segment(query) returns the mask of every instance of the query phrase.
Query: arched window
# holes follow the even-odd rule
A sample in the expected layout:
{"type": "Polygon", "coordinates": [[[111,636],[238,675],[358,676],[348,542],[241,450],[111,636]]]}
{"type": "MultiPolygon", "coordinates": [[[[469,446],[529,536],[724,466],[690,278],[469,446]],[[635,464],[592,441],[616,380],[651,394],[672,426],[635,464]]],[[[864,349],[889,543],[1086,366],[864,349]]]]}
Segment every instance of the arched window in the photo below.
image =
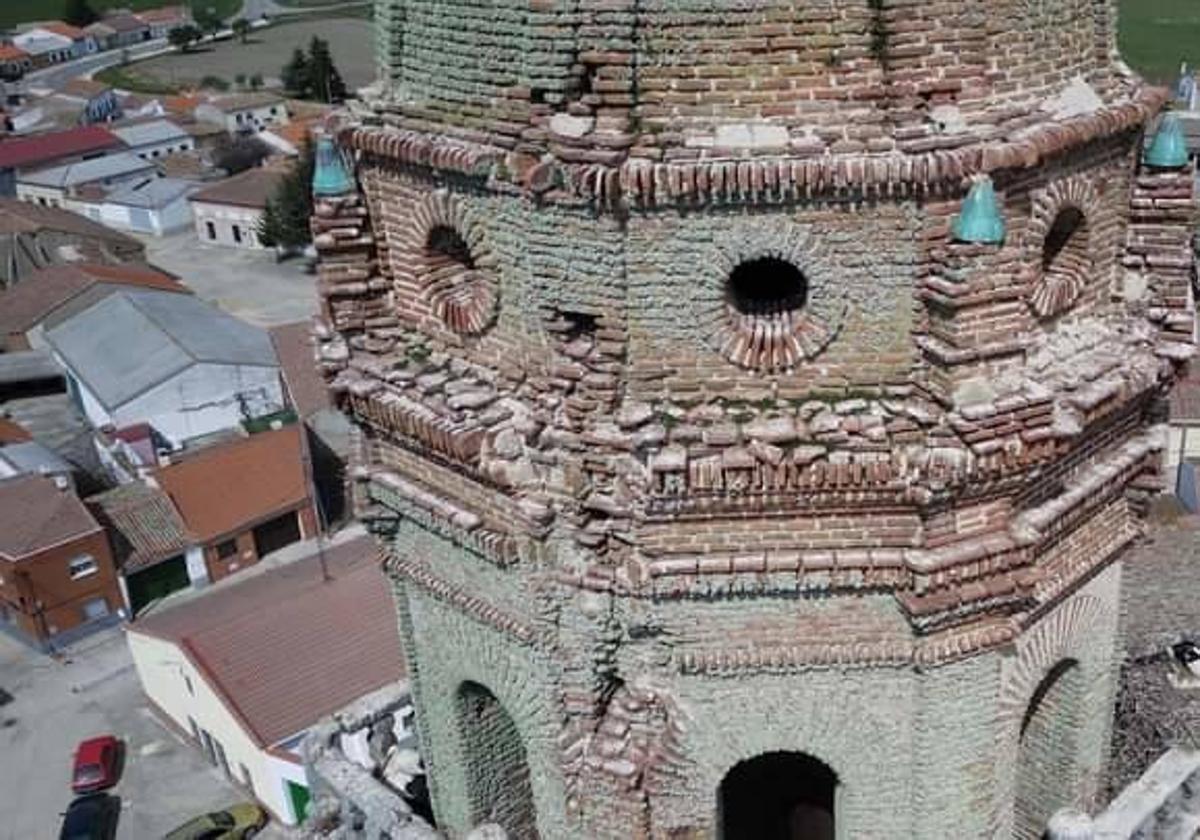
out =
{"type": "Polygon", "coordinates": [[[514,721],[497,699],[486,687],[474,682],[462,683],[457,693],[458,718],[464,746],[471,823],[497,822],[512,840],[538,840],[535,811],[525,748],[514,721]]]}
{"type": "Polygon", "coordinates": [[[450,329],[461,334],[470,335],[481,333],[489,325],[494,313],[496,301],[495,285],[489,272],[479,270],[475,253],[461,231],[448,224],[436,224],[429,229],[422,249],[418,274],[435,315],[450,329]]]}
{"type": "Polygon", "coordinates": [[[1035,840],[1042,837],[1049,818],[1058,809],[1071,804],[1075,790],[1077,731],[1080,723],[1081,670],[1076,660],[1066,659],[1056,664],[1045,676],[1034,691],[1021,721],[1019,735],[1014,822],[1014,837],[1020,840],[1035,840]]]}
{"type": "Polygon", "coordinates": [[[1030,295],[1031,305],[1038,316],[1045,319],[1063,314],[1074,306],[1089,283],[1093,267],[1087,218],[1081,209],[1073,206],[1065,206],[1056,214],[1042,241],[1040,273],[1030,295]]]}
{"type": "Polygon", "coordinates": [[[718,789],[720,840],[832,840],[835,836],[835,791],[838,783],[836,774],[822,762],[805,754],[790,752],[770,752],[735,765],[727,774],[718,789]]]}

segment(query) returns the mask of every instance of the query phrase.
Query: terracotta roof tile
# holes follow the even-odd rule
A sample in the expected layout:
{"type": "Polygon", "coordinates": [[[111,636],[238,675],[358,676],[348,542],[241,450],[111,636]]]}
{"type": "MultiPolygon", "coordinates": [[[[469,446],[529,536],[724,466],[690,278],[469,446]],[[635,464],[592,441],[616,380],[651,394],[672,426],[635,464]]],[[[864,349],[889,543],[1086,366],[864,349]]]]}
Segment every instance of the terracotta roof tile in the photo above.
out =
{"type": "Polygon", "coordinates": [[[187,551],[188,539],[183,522],[167,494],[139,482],[133,482],[88,498],[86,502],[98,520],[108,528],[118,564],[127,573],[143,568],[187,551]]]}
{"type": "Polygon", "coordinates": [[[26,442],[32,440],[32,436],[25,428],[18,423],[6,417],[0,416],[0,445],[12,443],[26,442]]]}
{"type": "Polygon", "coordinates": [[[47,163],[67,157],[98,151],[123,148],[124,144],[104,127],[92,125],[46,134],[0,140],[0,168],[18,168],[47,163]]]}
{"type": "Polygon", "coordinates": [[[1195,421],[1200,420],[1200,371],[1192,370],[1186,377],[1177,383],[1170,396],[1170,420],[1175,421],[1195,421]]]}
{"type": "Polygon", "coordinates": [[[317,367],[313,344],[310,336],[311,326],[308,320],[276,326],[269,330],[292,404],[301,417],[307,418],[317,411],[333,406],[323,378],[317,367]]]}
{"type": "Polygon", "coordinates": [[[99,526],[72,490],[59,490],[53,479],[38,475],[28,475],[0,481],[0,559],[15,560],[36,552],[43,548],[97,531],[99,526]]]}
{"type": "Polygon", "coordinates": [[[189,197],[189,201],[260,208],[265,207],[268,199],[287,173],[278,169],[259,167],[251,169],[202,189],[189,197]]]}
{"type": "Polygon", "coordinates": [[[108,265],[92,263],[75,263],[47,267],[33,273],[16,285],[0,294],[0,336],[23,333],[42,321],[56,309],[96,284],[102,283],[120,287],[130,286],[190,294],[189,290],[172,276],[148,266],[130,264],[108,265]]]}
{"type": "Polygon", "coordinates": [[[0,46],[0,62],[19,61],[29,58],[29,54],[23,50],[11,44],[4,44],[0,46]]]}
{"type": "Polygon", "coordinates": [[[255,434],[245,439],[210,446],[155,472],[156,480],[172,499],[189,531],[198,542],[208,543],[302,504],[311,496],[302,457],[302,426],[292,425],[282,429],[255,434]]]}
{"type": "Polygon", "coordinates": [[[73,40],[80,40],[86,37],[86,33],[82,29],[61,21],[48,21],[38,25],[38,28],[54,33],[73,40]]]}
{"type": "Polygon", "coordinates": [[[0,198],[0,234],[25,233],[34,233],[51,230],[108,242],[132,248],[144,252],[144,248],[139,241],[123,233],[106,227],[79,214],[58,208],[40,206],[10,198],[0,198]]]}
{"type": "Polygon", "coordinates": [[[290,738],[365,695],[404,678],[406,674],[391,591],[370,538],[363,537],[325,551],[330,580],[323,579],[318,558],[311,557],[248,579],[236,578],[191,601],[148,616],[129,626],[129,633],[142,633],[175,642],[183,649],[260,746],[271,746],[290,738]]]}

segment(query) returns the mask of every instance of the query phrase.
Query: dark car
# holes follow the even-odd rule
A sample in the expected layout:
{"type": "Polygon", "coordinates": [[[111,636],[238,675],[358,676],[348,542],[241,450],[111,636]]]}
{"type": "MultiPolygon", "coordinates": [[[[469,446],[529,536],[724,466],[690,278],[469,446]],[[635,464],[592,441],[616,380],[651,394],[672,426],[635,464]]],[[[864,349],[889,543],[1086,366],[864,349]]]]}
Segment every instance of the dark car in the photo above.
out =
{"type": "Polygon", "coordinates": [[[120,808],[120,799],[104,794],[92,794],[75,799],[65,813],[59,840],[112,840],[115,836],[120,808]]]}
{"type": "Polygon", "coordinates": [[[111,735],[106,735],[85,740],[78,745],[74,756],[72,780],[72,790],[77,794],[96,792],[109,788],[116,784],[119,775],[120,741],[111,735]]]}

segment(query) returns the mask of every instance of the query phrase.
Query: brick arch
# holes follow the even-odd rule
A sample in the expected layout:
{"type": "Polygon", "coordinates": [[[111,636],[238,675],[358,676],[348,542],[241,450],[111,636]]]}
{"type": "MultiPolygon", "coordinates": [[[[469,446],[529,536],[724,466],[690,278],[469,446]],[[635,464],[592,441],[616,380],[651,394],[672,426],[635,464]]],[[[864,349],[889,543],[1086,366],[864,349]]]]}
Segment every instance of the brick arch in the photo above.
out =
{"type": "Polygon", "coordinates": [[[848,310],[845,284],[817,238],[801,227],[790,222],[771,223],[749,218],[726,233],[706,252],[697,255],[697,287],[691,299],[692,316],[710,347],[738,366],[763,372],[785,372],[819,355],[839,334],[848,310]],[[730,303],[726,285],[738,266],[761,260],[777,260],[793,267],[803,275],[806,286],[805,305],[792,312],[774,315],[749,315],[739,312],[730,303]]]}
{"type": "Polygon", "coordinates": [[[454,692],[455,709],[464,749],[464,768],[467,778],[467,792],[472,823],[494,822],[502,826],[512,840],[538,840],[537,822],[526,743],[514,719],[505,706],[485,684],[472,680],[463,680],[454,692]]]}
{"type": "Polygon", "coordinates": [[[499,300],[499,286],[496,274],[496,260],[488,244],[484,225],[449,191],[442,189],[427,196],[411,215],[412,228],[401,255],[412,265],[420,294],[432,313],[444,326],[461,335],[479,335],[494,322],[499,300]],[[461,243],[461,253],[454,253],[439,245],[438,240],[445,240],[448,233],[461,243]]]}
{"type": "Polygon", "coordinates": [[[1047,320],[1068,312],[1080,299],[1095,274],[1091,222],[1100,214],[1101,196],[1092,179],[1081,176],[1072,176],[1054,182],[1034,195],[1032,214],[1024,235],[1024,263],[1022,278],[1029,307],[1038,318],[1047,320]],[[1060,223],[1074,213],[1082,217],[1079,224],[1059,247],[1053,259],[1048,259],[1047,248],[1060,223]]]}
{"type": "MultiPolygon", "coordinates": [[[[1113,622],[1112,609],[1096,596],[1081,596],[1066,602],[1019,641],[1016,661],[1007,669],[1000,687],[996,733],[997,740],[996,757],[1011,756],[1014,760],[1014,792],[1016,791],[1021,729],[1039,688],[1065,663],[1072,663],[1073,678],[1084,680],[1094,678],[1093,670],[1096,664],[1088,649],[1100,629],[1113,622]]],[[[1014,798],[998,797],[992,819],[992,837],[1007,837],[1012,835],[1014,798]]]]}

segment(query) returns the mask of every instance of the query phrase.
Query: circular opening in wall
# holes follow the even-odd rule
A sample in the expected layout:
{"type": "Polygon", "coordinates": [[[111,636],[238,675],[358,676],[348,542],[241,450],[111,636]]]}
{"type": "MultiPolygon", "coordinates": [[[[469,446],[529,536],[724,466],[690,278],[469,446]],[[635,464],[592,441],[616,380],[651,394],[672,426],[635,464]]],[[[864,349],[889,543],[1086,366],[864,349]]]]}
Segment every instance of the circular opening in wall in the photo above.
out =
{"type": "Polygon", "coordinates": [[[786,261],[771,257],[764,257],[740,263],[729,275],[727,286],[727,296],[730,305],[738,314],[748,316],[768,316],[797,311],[803,308],[807,300],[808,284],[804,275],[797,267],[786,261]]]}
{"type": "Polygon", "coordinates": [[[448,226],[441,225],[433,227],[427,238],[426,245],[426,250],[429,257],[443,260],[447,263],[454,263],[466,269],[474,269],[474,262],[468,244],[458,231],[448,226]]]}

